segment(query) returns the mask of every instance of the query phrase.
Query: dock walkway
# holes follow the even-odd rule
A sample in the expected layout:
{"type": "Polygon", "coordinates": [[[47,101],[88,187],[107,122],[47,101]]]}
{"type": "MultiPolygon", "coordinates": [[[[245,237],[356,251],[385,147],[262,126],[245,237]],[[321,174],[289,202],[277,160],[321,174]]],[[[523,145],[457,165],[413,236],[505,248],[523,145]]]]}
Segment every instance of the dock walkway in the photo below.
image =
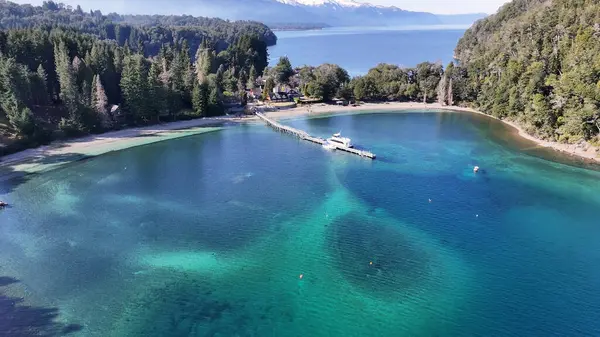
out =
{"type": "MultiPolygon", "coordinates": [[[[326,143],[326,140],[322,138],[312,136],[305,131],[296,129],[289,126],[284,125],[268,117],[262,113],[256,111],[256,115],[262,120],[269,126],[276,130],[281,132],[290,134],[295,136],[301,139],[322,145],[326,143]]],[[[338,144],[334,144],[338,150],[340,150],[367,158],[374,159],[376,158],[376,155],[368,151],[355,149],[338,144]]]]}

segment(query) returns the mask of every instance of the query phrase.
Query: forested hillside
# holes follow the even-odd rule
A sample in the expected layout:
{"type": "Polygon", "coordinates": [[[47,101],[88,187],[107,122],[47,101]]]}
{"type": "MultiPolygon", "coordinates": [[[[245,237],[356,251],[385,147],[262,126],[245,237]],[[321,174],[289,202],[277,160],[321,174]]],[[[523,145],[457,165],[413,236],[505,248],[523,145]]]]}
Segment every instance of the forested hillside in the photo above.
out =
{"type": "Polygon", "coordinates": [[[49,2],[43,7],[19,6],[0,2],[0,9],[13,8],[0,18],[3,25],[11,21],[16,29],[0,30],[0,131],[29,147],[51,138],[49,132],[70,135],[103,131],[122,126],[146,124],[164,120],[221,114],[226,100],[245,102],[245,89],[254,87],[262,74],[265,81],[264,98],[278,85],[296,88],[307,96],[325,101],[335,98],[377,101],[387,100],[440,102],[445,105],[468,105],[500,118],[508,118],[521,124],[529,133],[545,139],[574,143],[585,140],[597,143],[600,131],[600,4],[594,0],[513,0],[496,14],[478,22],[466,32],[456,48],[457,63],[451,63],[444,69],[442,65],[424,62],[411,69],[382,63],[364,75],[351,79],[345,70],[333,64],[293,69],[291,61],[284,57],[273,69],[267,69],[268,57],[264,32],[250,29],[248,34],[231,27],[253,23],[228,23],[220,20],[180,17],[103,15],[99,13],[83,14],[80,9],[71,10],[49,2]],[[189,25],[201,35],[176,28],[159,26],[163,24],[189,25]],[[60,24],[48,25],[54,16],[60,24]],[[189,41],[202,41],[200,46],[193,46],[189,41]],[[194,22],[203,23],[203,28],[194,28],[194,22]],[[112,105],[119,105],[119,110],[111,111],[112,105]]]}
{"type": "Polygon", "coordinates": [[[238,21],[232,22],[215,18],[208,18],[187,16],[137,15],[121,15],[113,13],[104,16],[100,11],[83,12],[80,7],[74,8],[50,1],[45,2],[43,6],[20,5],[2,0],[0,0],[0,29],[43,28],[67,27],[79,32],[92,34],[102,39],[116,40],[119,46],[127,44],[129,48],[136,51],[140,46],[144,46],[145,55],[152,56],[157,54],[163,44],[171,44],[185,40],[189,43],[192,57],[204,39],[208,38],[212,40],[218,51],[224,50],[232,43],[243,34],[256,34],[268,45],[275,45],[276,37],[272,31],[262,23],[247,21],[238,21]]]}
{"type": "Polygon", "coordinates": [[[242,35],[224,51],[217,53],[215,46],[206,39],[192,59],[187,41],[162,46],[157,56],[150,58],[130,49],[128,45],[121,47],[111,40],[102,40],[94,36],[60,28],[48,29],[35,28],[0,31],[0,138],[17,140],[11,150],[39,144],[55,137],[57,128],[65,136],[104,131],[128,125],[143,125],[164,120],[223,114],[223,103],[229,100],[244,101],[246,83],[255,81],[267,65],[267,46],[258,35],[242,35]]]}
{"type": "Polygon", "coordinates": [[[505,6],[496,14],[478,22],[466,32],[456,48],[456,57],[459,61],[460,79],[465,84],[458,99],[473,103],[481,110],[499,117],[507,117],[517,120],[532,134],[551,140],[575,142],[581,139],[593,139],[600,131],[600,2],[596,0],[515,0],[505,6]]]}

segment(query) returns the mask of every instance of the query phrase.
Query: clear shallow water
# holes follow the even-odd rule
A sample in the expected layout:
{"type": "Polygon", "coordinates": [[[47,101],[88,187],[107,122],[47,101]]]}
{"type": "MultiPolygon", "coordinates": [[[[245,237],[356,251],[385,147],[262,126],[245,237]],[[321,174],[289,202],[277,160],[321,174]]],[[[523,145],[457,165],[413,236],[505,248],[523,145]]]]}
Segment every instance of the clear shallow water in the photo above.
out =
{"type": "Polygon", "coordinates": [[[547,336],[551,335],[588,336],[600,334],[600,274],[598,270],[600,230],[596,211],[600,205],[600,173],[544,160],[531,144],[513,139],[505,125],[482,116],[452,113],[408,113],[339,116],[286,122],[323,137],[339,130],[379,156],[375,162],[340,153],[332,153],[261,126],[246,126],[140,147],[88,160],[14,184],[4,183],[2,197],[16,206],[0,212],[0,275],[20,280],[7,288],[0,283],[0,293],[19,292],[32,304],[59,309],[66,323],[81,325],[80,336],[547,336]],[[486,172],[474,175],[472,165],[482,166],[486,172]]]}
{"type": "Polygon", "coordinates": [[[452,60],[455,46],[467,27],[457,26],[416,26],[412,27],[339,27],[320,30],[302,31],[280,31],[276,32],[278,39],[277,45],[269,48],[271,66],[275,65],[281,56],[288,56],[293,66],[311,65],[315,66],[325,63],[334,63],[343,67],[352,75],[359,75],[367,73],[369,69],[380,63],[396,64],[407,67],[412,67],[424,61],[441,62],[445,65],[452,60]]]}

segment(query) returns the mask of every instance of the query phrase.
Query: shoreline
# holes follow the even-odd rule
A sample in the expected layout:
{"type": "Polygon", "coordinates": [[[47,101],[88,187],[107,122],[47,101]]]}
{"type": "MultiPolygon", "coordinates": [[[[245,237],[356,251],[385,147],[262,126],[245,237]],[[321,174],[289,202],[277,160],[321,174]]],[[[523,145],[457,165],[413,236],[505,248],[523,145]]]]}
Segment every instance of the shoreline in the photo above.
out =
{"type": "Polygon", "coordinates": [[[579,144],[567,144],[543,140],[529,134],[520,125],[513,121],[505,120],[489,115],[474,109],[455,106],[443,106],[437,103],[430,103],[426,104],[413,102],[390,102],[388,103],[364,103],[357,107],[316,104],[310,107],[310,114],[307,106],[271,111],[267,112],[269,117],[276,119],[283,119],[301,117],[334,115],[341,112],[364,112],[422,110],[432,111],[463,112],[467,112],[485,116],[501,122],[513,128],[518,136],[536,143],[538,146],[552,149],[561,153],[598,163],[600,163],[600,148],[597,148],[587,143],[583,145],[579,144]]]}
{"type": "Polygon", "coordinates": [[[245,119],[229,117],[214,117],[183,121],[179,121],[148,126],[131,128],[54,142],[40,147],[27,149],[22,151],[0,157],[0,181],[32,173],[39,173],[51,170],[66,164],[112,152],[172,139],[219,130],[228,123],[242,123],[245,119]]]}
{"type": "MultiPolygon", "coordinates": [[[[0,157],[0,180],[9,179],[17,175],[44,172],[72,162],[93,157],[112,152],[172,139],[219,130],[227,124],[256,122],[257,118],[253,116],[244,118],[224,117],[217,117],[167,123],[144,127],[126,129],[61,141],[0,157]]],[[[464,112],[475,113],[495,119],[513,128],[518,136],[531,141],[541,147],[550,148],[559,152],[595,162],[600,164],[600,149],[587,145],[565,144],[541,140],[528,134],[524,129],[514,122],[500,119],[470,108],[442,106],[438,104],[430,104],[403,102],[388,103],[366,103],[356,107],[321,104],[310,105],[310,112],[307,106],[265,111],[268,116],[277,119],[287,119],[291,118],[335,115],[340,113],[365,112],[403,111],[414,110],[464,112]]]]}

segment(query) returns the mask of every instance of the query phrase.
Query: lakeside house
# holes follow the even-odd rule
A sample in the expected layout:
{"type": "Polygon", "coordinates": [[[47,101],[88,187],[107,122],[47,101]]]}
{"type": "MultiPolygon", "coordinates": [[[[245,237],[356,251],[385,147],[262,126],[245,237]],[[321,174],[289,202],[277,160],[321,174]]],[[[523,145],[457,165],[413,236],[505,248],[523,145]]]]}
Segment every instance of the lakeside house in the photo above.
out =
{"type": "Polygon", "coordinates": [[[333,100],[334,103],[339,106],[348,106],[349,104],[350,103],[346,100],[342,99],[340,99],[337,98],[333,100]]]}
{"type": "Polygon", "coordinates": [[[256,88],[250,89],[246,89],[247,94],[249,99],[253,100],[260,99],[262,96],[262,88],[260,87],[256,88]]]}
{"type": "Polygon", "coordinates": [[[292,101],[292,97],[285,92],[272,92],[274,93],[269,93],[269,98],[268,96],[269,101],[277,103],[282,102],[287,102],[292,101]]]}

